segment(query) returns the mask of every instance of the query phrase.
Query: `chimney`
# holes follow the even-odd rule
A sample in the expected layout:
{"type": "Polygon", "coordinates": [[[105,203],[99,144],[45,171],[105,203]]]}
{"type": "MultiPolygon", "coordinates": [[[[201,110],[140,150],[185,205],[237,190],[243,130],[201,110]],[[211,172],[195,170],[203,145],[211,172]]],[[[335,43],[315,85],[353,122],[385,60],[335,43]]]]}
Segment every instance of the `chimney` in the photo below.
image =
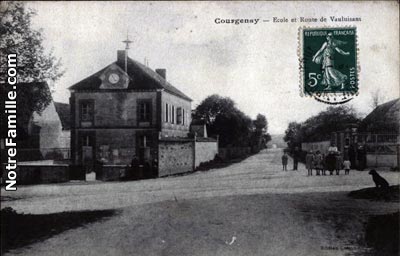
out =
{"type": "Polygon", "coordinates": [[[117,63],[123,66],[124,67],[124,71],[127,72],[127,50],[118,50],[117,53],[117,63]]]}
{"type": "Polygon", "coordinates": [[[156,69],[155,71],[166,80],[166,69],[156,69]]]}
{"type": "Polygon", "coordinates": [[[126,52],[125,50],[118,50],[117,53],[117,62],[123,64],[124,64],[125,60],[125,56],[126,52]]]}

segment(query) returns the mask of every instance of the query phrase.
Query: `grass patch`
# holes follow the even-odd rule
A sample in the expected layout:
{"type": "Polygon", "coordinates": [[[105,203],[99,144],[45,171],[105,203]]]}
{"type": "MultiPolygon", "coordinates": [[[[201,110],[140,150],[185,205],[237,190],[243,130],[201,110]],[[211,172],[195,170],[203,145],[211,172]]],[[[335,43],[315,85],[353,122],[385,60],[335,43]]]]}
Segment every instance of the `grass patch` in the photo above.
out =
{"type": "Polygon", "coordinates": [[[366,241],[368,246],[373,247],[379,256],[387,256],[391,255],[395,256],[399,255],[399,233],[400,229],[399,224],[399,212],[390,214],[373,216],[369,218],[366,228],[366,241]]]}
{"type": "Polygon", "coordinates": [[[360,190],[352,191],[347,195],[350,197],[357,199],[367,199],[377,201],[390,201],[399,202],[400,189],[400,185],[393,185],[386,189],[374,188],[376,187],[362,189],[360,190]]]}
{"type": "Polygon", "coordinates": [[[110,217],[115,214],[115,210],[88,211],[66,212],[47,214],[41,214],[37,215],[31,214],[22,214],[18,213],[11,208],[8,207],[1,210],[1,253],[6,252],[12,249],[18,248],[40,241],[44,240],[69,229],[77,228],[86,224],[94,222],[106,217],[110,217]]]}

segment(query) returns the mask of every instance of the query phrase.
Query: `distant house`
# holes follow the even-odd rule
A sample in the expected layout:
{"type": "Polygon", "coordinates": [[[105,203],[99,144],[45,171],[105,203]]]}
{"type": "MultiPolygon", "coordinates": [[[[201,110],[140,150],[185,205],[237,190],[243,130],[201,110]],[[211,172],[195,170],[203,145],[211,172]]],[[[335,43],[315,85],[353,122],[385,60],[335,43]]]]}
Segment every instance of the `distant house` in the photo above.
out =
{"type": "Polygon", "coordinates": [[[356,124],[350,125],[346,130],[333,133],[332,140],[338,147],[339,151],[343,152],[347,155],[354,165],[362,169],[366,167],[394,167],[399,165],[400,155],[399,149],[400,139],[399,127],[400,125],[400,99],[395,99],[377,106],[373,111],[364,118],[360,124],[356,124]]]}
{"type": "Polygon", "coordinates": [[[400,98],[382,104],[376,107],[362,122],[359,128],[359,134],[358,138],[359,144],[364,144],[366,155],[366,165],[372,167],[374,166],[399,167],[400,163],[400,98]]]}
{"type": "Polygon", "coordinates": [[[56,110],[61,122],[61,127],[62,127],[61,131],[61,135],[59,139],[59,144],[60,148],[70,148],[70,122],[71,124],[70,115],[70,105],[65,103],[55,102],[54,102],[56,110]]]}
{"type": "Polygon", "coordinates": [[[382,104],[378,106],[369,114],[364,118],[360,126],[359,130],[363,132],[377,133],[396,134],[400,133],[400,98],[398,98],[382,104]]]}
{"type": "MultiPolygon", "coordinates": [[[[17,138],[18,152],[17,156],[19,161],[31,161],[47,159],[54,159],[55,154],[58,154],[61,159],[69,158],[69,143],[70,139],[69,124],[69,115],[68,104],[56,103],[52,99],[41,113],[36,112],[28,113],[24,113],[27,115],[26,122],[19,122],[17,128],[17,138]],[[57,111],[56,105],[62,105],[63,110],[57,111]],[[58,114],[64,112],[62,120],[58,114]]],[[[47,83],[43,82],[34,82],[30,83],[21,83],[17,85],[21,94],[26,93],[30,90],[33,96],[35,91],[39,89],[45,89],[49,90],[47,83]]],[[[31,104],[28,98],[28,102],[23,102],[26,104],[31,104]]],[[[17,112],[18,110],[18,102],[17,100],[17,112]]]]}

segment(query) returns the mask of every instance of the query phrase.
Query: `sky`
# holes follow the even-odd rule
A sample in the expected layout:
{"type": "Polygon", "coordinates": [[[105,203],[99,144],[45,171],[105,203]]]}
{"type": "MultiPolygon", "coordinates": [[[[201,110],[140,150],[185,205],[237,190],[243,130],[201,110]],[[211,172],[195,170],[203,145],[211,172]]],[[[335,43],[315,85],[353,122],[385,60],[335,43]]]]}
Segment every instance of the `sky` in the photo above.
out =
{"type": "Polygon", "coordinates": [[[259,113],[263,114],[268,118],[270,134],[283,134],[290,121],[301,122],[327,108],[327,104],[321,103],[312,98],[300,97],[298,49],[298,29],[302,26],[320,27],[325,26],[357,26],[359,54],[359,95],[345,105],[352,105],[362,115],[366,115],[372,110],[371,103],[372,94],[379,92],[384,102],[399,97],[399,5],[395,2],[270,2],[124,2],[29,2],[27,6],[36,10],[38,15],[33,18],[33,27],[43,29],[45,49],[53,49],[55,56],[60,57],[66,71],[63,77],[55,83],[53,96],[56,101],[67,102],[70,94],[69,87],[115,61],[117,56],[117,50],[124,49],[123,41],[128,33],[133,42],[128,56],[142,63],[147,59],[151,69],[166,68],[168,81],[193,99],[192,108],[195,108],[207,95],[216,94],[232,98],[243,112],[253,118],[259,113]],[[272,22],[273,17],[290,19],[295,17],[320,18],[323,16],[328,17],[328,22],[278,23],[272,22]],[[215,18],[230,19],[258,19],[271,21],[255,24],[215,24],[215,18]],[[361,17],[361,22],[330,22],[329,16],[361,17]]]}

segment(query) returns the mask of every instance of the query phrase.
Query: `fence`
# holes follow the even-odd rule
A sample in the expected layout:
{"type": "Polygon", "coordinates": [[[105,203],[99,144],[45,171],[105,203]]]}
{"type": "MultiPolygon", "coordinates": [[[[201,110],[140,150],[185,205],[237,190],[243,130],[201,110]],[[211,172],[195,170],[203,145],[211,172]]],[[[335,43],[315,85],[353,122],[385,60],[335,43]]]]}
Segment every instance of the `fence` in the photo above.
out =
{"type": "Polygon", "coordinates": [[[398,153],[397,150],[399,144],[398,141],[398,135],[394,134],[359,134],[358,133],[357,138],[358,143],[363,144],[365,145],[367,154],[384,155],[394,155],[398,153]]]}
{"type": "Polygon", "coordinates": [[[388,166],[389,167],[399,166],[400,158],[399,139],[399,135],[395,134],[357,134],[357,142],[360,144],[365,145],[366,157],[367,166],[380,167],[388,166]]]}
{"type": "Polygon", "coordinates": [[[340,132],[336,135],[337,140],[336,142],[339,146],[339,150],[346,152],[347,150],[351,159],[353,155],[353,161],[363,167],[391,167],[398,166],[400,161],[399,144],[400,146],[399,134],[385,134],[340,132]]]}

